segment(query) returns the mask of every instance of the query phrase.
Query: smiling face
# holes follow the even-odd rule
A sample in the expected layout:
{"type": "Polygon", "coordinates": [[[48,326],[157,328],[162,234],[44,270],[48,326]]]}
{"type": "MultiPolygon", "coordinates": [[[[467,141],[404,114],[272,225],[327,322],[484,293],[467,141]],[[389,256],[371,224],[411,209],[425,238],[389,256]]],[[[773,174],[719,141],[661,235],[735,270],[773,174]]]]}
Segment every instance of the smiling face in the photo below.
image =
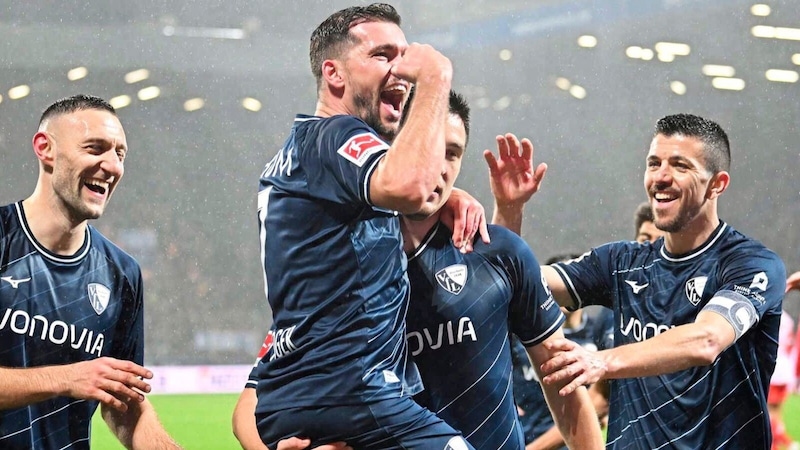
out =
{"type": "Polygon", "coordinates": [[[714,206],[709,204],[709,188],[715,177],[705,166],[703,144],[699,139],[678,134],[669,137],[659,134],[654,137],[647,158],[647,168],[644,178],[644,186],[648,193],[655,219],[655,225],[658,229],[672,233],[682,231],[699,218],[705,218],[716,214],[714,206]]]}
{"type": "Polygon", "coordinates": [[[42,124],[39,132],[33,137],[33,144],[42,161],[44,176],[49,177],[49,185],[57,208],[75,225],[89,219],[95,219],[101,216],[110,197],[124,173],[123,161],[127,150],[126,138],[121,124],[116,116],[107,111],[94,109],[86,109],[52,117],[42,124]]]}
{"type": "Polygon", "coordinates": [[[345,95],[343,99],[349,110],[362,119],[380,135],[391,141],[397,134],[404,105],[407,100],[410,84],[389,74],[392,66],[397,63],[408,46],[404,34],[397,24],[386,22],[364,22],[350,28],[350,33],[358,41],[349,51],[343,61],[344,87],[345,95]]]}

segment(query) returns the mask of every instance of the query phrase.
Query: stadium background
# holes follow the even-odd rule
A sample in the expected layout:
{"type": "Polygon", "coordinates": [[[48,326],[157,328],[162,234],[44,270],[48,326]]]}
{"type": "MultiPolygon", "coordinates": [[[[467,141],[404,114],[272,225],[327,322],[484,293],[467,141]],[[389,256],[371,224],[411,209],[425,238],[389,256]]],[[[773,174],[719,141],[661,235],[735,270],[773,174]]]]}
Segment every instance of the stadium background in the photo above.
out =
{"type": "MultiPolygon", "coordinates": [[[[282,143],[295,112],[313,113],[315,102],[314,84],[308,68],[307,43],[311,30],[334,10],[364,1],[305,0],[295,2],[228,0],[105,2],[0,1],[0,204],[25,198],[33,189],[38,168],[29,144],[42,109],[60,97],[84,92],[131,103],[119,109],[131,149],[124,181],[103,218],[94,224],[141,262],[146,278],[146,365],[250,364],[270,323],[259,266],[255,206],[258,174],[282,143]]],[[[494,147],[494,135],[508,130],[533,139],[537,159],[551,165],[545,184],[528,208],[523,234],[541,260],[557,253],[582,251],[607,241],[633,238],[632,213],[645,196],[642,186],[644,159],[655,121],[668,113],[691,112],[717,120],[729,133],[733,150],[732,184],[720,204],[721,217],[778,252],[790,271],[800,270],[800,197],[799,164],[800,83],[768,81],[767,69],[800,70],[800,33],[768,27],[800,27],[800,8],[791,0],[763,1],[770,11],[743,0],[438,0],[404,0],[393,2],[402,15],[408,40],[431,43],[451,58],[455,68],[454,87],[466,95],[473,107],[473,132],[459,184],[492,208],[482,150],[494,147]],[[731,66],[743,90],[722,90],[703,68],[709,64],[731,66]],[[686,44],[666,48],[658,42],[686,44]]],[[[787,297],[786,306],[797,317],[800,300],[796,294],[787,297]]]]}

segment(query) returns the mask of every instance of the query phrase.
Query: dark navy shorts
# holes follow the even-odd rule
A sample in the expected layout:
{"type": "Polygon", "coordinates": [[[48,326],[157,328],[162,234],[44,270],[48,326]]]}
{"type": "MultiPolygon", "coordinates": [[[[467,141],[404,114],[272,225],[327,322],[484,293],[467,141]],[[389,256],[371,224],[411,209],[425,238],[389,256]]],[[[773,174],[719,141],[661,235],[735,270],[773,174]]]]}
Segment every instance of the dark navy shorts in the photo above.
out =
{"type": "Polygon", "coordinates": [[[474,450],[457,431],[424,407],[420,406],[409,397],[405,397],[358,405],[328,406],[294,408],[268,413],[256,413],[256,423],[262,439],[271,450],[276,449],[279,440],[291,437],[307,438],[312,440],[312,447],[332,442],[343,441],[355,449],[409,449],[442,450],[474,450]]]}

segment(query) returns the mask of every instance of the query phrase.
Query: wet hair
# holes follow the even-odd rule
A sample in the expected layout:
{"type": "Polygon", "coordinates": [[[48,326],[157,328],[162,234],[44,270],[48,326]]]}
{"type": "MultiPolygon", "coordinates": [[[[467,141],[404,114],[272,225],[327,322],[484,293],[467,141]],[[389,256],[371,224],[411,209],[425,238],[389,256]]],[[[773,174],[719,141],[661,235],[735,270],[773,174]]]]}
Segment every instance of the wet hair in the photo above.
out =
{"type": "Polygon", "coordinates": [[[465,144],[469,141],[470,127],[470,108],[465,98],[460,94],[452,90],[449,92],[449,114],[458,116],[461,120],[464,126],[466,139],[465,144]]]}
{"type": "Polygon", "coordinates": [[[42,114],[39,121],[40,128],[44,122],[53,117],[78,111],[85,110],[101,110],[106,111],[116,116],[116,110],[108,102],[101,98],[89,95],[81,94],[61,99],[50,105],[42,114]]]}
{"type": "Polygon", "coordinates": [[[358,42],[350,32],[350,28],[359,24],[367,22],[386,22],[393,23],[399,26],[402,19],[393,6],[382,3],[374,3],[367,6],[354,6],[335,12],[319,25],[311,34],[309,55],[312,73],[316,80],[318,88],[321,84],[322,76],[322,64],[325,60],[338,58],[351,46],[358,42]]]}
{"type": "Polygon", "coordinates": [[[634,214],[635,228],[634,232],[637,237],[643,223],[648,222],[654,222],[655,220],[653,212],[649,202],[645,201],[638,205],[636,209],[634,214]]]}
{"type": "Polygon", "coordinates": [[[655,134],[667,136],[679,135],[699,139],[703,144],[703,153],[706,169],[713,174],[730,170],[731,157],[728,137],[724,130],[715,122],[690,114],[675,114],[660,119],[656,125],[655,134]]]}
{"type": "MultiPolygon", "coordinates": [[[[469,139],[470,129],[470,115],[471,109],[466,99],[460,94],[453,90],[450,90],[449,95],[449,114],[455,115],[461,119],[465,129],[466,143],[469,139]]],[[[403,110],[404,112],[400,122],[400,128],[404,125],[408,116],[409,109],[415,95],[415,88],[412,86],[410,93],[403,110]]]]}

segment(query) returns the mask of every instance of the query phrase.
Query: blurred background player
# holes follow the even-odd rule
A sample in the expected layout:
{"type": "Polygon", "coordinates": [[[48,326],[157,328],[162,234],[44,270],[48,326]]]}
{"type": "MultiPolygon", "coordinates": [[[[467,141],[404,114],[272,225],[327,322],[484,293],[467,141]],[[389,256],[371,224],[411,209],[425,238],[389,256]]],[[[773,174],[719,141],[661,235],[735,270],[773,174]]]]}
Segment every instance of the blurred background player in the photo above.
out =
{"type": "Polygon", "coordinates": [[[651,205],[647,202],[642,202],[637,208],[634,214],[636,241],[640,243],[647,242],[654,242],[666,233],[656,227],[654,221],[655,221],[651,205]]]}

